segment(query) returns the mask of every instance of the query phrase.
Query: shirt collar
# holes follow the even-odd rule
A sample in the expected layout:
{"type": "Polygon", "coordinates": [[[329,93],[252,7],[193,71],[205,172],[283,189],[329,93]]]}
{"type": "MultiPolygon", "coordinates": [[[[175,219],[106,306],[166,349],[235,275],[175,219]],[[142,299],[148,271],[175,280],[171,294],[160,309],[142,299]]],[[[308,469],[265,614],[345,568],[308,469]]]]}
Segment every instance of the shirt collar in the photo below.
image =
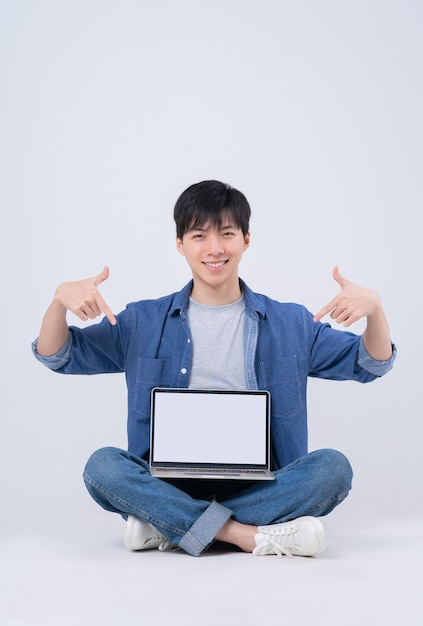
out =
{"type": "MultiPolygon", "coordinates": [[[[239,279],[241,288],[244,296],[246,310],[249,315],[256,319],[260,316],[265,317],[266,315],[266,309],[264,304],[250,288],[246,284],[242,279],[239,279]]],[[[178,313],[185,317],[188,308],[189,300],[193,284],[192,280],[184,286],[182,290],[176,293],[174,299],[173,303],[169,311],[169,316],[178,313]]]]}

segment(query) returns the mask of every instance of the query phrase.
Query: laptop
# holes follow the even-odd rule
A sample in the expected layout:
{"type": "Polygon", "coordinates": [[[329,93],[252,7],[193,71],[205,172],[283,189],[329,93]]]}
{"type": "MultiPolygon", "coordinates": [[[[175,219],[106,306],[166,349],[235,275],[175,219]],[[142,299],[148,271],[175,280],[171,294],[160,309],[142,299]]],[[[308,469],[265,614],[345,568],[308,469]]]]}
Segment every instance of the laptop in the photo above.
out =
{"type": "Polygon", "coordinates": [[[161,478],[179,478],[259,480],[271,480],[275,478],[270,469],[270,394],[266,391],[195,390],[189,389],[153,388],[151,399],[150,469],[153,476],[161,478]]]}

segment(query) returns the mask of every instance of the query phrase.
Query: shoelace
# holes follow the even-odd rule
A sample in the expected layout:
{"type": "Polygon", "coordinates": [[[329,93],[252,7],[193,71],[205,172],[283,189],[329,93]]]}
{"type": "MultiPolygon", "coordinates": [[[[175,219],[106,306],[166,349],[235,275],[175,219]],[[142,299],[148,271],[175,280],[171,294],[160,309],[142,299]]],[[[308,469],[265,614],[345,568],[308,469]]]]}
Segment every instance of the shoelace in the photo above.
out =
{"type": "Polygon", "coordinates": [[[163,536],[158,530],[154,528],[154,532],[152,537],[150,538],[149,543],[156,545],[159,551],[176,550],[180,548],[177,545],[172,543],[163,536]]]}
{"type": "Polygon", "coordinates": [[[162,539],[164,540],[158,545],[158,549],[159,551],[178,550],[179,548],[180,547],[172,543],[166,539],[162,539]]]}
{"type": "Polygon", "coordinates": [[[261,555],[277,553],[275,554],[279,557],[285,556],[293,557],[291,549],[286,545],[281,545],[274,540],[270,538],[264,540],[260,543],[257,546],[253,551],[253,555],[261,555]]]}
{"type": "Polygon", "coordinates": [[[278,557],[282,557],[284,555],[289,557],[293,557],[292,551],[296,546],[294,536],[295,529],[293,528],[286,529],[280,534],[271,535],[261,541],[253,551],[253,555],[262,555],[276,553],[278,557]]]}

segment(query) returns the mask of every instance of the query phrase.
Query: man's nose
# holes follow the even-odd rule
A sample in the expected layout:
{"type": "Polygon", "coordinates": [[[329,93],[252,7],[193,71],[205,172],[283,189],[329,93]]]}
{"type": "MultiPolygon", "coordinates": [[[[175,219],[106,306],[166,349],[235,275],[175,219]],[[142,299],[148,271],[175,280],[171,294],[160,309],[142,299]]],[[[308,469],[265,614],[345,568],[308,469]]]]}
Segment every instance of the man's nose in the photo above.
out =
{"type": "Polygon", "coordinates": [[[209,238],[208,245],[208,253],[213,255],[217,255],[221,254],[224,250],[224,247],[222,242],[220,238],[216,236],[212,236],[209,238]]]}

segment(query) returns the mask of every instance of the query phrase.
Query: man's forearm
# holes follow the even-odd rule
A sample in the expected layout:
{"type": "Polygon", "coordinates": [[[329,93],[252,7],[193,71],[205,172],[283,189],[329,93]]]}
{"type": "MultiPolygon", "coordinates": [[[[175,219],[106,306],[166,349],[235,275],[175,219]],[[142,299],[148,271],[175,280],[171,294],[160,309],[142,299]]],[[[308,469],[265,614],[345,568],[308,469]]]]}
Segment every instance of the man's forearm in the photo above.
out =
{"type": "Polygon", "coordinates": [[[37,343],[37,353],[42,356],[50,356],[57,353],[63,347],[67,340],[69,332],[66,317],[66,309],[58,300],[53,300],[46,312],[43,319],[37,343]]]}
{"type": "Polygon", "coordinates": [[[367,327],[363,334],[363,339],[367,352],[375,359],[381,361],[388,360],[392,355],[392,346],[388,322],[382,308],[381,307],[378,311],[367,317],[367,327]]]}

